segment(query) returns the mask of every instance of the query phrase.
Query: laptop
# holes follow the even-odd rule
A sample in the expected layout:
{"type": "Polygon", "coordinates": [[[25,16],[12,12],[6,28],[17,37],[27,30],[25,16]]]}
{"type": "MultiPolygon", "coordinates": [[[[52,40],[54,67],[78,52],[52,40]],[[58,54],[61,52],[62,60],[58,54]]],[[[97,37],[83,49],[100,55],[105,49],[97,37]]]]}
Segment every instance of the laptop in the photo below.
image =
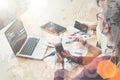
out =
{"type": "Polygon", "coordinates": [[[27,35],[26,31],[21,20],[18,20],[16,19],[9,28],[5,31],[5,35],[15,55],[21,57],[35,59],[42,59],[44,56],[45,51],[46,53],[47,47],[44,43],[45,40],[42,38],[38,39],[40,38],[37,38],[27,35]]]}

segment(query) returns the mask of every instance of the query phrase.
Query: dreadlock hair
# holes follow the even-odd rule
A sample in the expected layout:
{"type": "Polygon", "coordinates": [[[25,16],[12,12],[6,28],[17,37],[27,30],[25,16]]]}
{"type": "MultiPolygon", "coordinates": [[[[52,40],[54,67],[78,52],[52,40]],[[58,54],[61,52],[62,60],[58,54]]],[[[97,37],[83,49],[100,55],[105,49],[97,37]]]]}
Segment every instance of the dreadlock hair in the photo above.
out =
{"type": "Polygon", "coordinates": [[[112,41],[114,44],[115,49],[118,56],[120,55],[120,0],[107,0],[108,4],[107,2],[107,8],[105,8],[103,13],[106,21],[111,28],[112,41]]]}

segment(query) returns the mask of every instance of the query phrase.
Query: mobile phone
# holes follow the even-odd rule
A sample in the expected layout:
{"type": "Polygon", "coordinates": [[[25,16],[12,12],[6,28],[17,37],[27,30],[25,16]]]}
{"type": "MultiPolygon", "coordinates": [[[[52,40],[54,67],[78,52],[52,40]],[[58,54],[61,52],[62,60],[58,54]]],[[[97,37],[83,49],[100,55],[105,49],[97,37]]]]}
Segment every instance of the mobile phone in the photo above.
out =
{"type": "Polygon", "coordinates": [[[55,48],[56,52],[60,53],[60,52],[64,51],[64,49],[62,43],[59,43],[55,45],[55,48]]]}
{"type": "Polygon", "coordinates": [[[83,32],[87,33],[88,28],[89,27],[84,24],[77,21],[75,21],[74,27],[78,29],[83,32]]]}

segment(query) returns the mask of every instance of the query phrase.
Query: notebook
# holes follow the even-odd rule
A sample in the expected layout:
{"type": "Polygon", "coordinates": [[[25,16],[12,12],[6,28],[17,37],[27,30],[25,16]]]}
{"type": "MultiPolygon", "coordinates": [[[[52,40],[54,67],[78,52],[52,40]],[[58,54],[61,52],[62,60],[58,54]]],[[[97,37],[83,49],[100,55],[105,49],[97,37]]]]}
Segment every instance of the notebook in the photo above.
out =
{"type": "Polygon", "coordinates": [[[48,47],[44,45],[44,39],[42,38],[39,39],[31,36],[27,35],[26,31],[21,20],[16,19],[5,32],[5,35],[15,55],[21,57],[35,59],[42,59],[47,48],[48,47]]]}
{"type": "Polygon", "coordinates": [[[59,35],[67,30],[66,29],[66,28],[57,24],[52,22],[49,22],[41,26],[42,29],[52,34],[59,35]]]}

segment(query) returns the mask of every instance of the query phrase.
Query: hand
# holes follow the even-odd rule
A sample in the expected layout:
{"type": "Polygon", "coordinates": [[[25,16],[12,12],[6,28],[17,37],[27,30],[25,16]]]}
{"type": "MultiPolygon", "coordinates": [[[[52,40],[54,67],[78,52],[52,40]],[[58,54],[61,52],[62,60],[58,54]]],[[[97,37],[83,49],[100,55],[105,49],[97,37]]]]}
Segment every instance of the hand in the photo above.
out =
{"type": "Polygon", "coordinates": [[[78,42],[79,41],[79,37],[75,35],[71,36],[69,36],[70,41],[73,42],[78,42]]]}
{"type": "Polygon", "coordinates": [[[84,21],[79,21],[88,26],[88,30],[91,30],[96,29],[96,28],[98,24],[98,22],[94,22],[84,21]]]}
{"type": "Polygon", "coordinates": [[[69,58],[69,60],[72,56],[69,51],[65,50],[62,52],[61,51],[61,55],[65,58],[69,58]]]}
{"type": "Polygon", "coordinates": [[[58,63],[60,63],[59,66],[60,67],[63,69],[64,69],[64,58],[60,55],[62,54],[58,53],[56,54],[57,58],[55,64],[58,63]]]}
{"type": "Polygon", "coordinates": [[[69,38],[71,41],[72,42],[81,42],[83,44],[85,42],[84,39],[81,38],[75,35],[74,36],[70,36],[69,38]]]}
{"type": "Polygon", "coordinates": [[[64,59],[60,54],[61,53],[57,53],[56,56],[56,63],[61,63],[65,60],[64,59]]]}

